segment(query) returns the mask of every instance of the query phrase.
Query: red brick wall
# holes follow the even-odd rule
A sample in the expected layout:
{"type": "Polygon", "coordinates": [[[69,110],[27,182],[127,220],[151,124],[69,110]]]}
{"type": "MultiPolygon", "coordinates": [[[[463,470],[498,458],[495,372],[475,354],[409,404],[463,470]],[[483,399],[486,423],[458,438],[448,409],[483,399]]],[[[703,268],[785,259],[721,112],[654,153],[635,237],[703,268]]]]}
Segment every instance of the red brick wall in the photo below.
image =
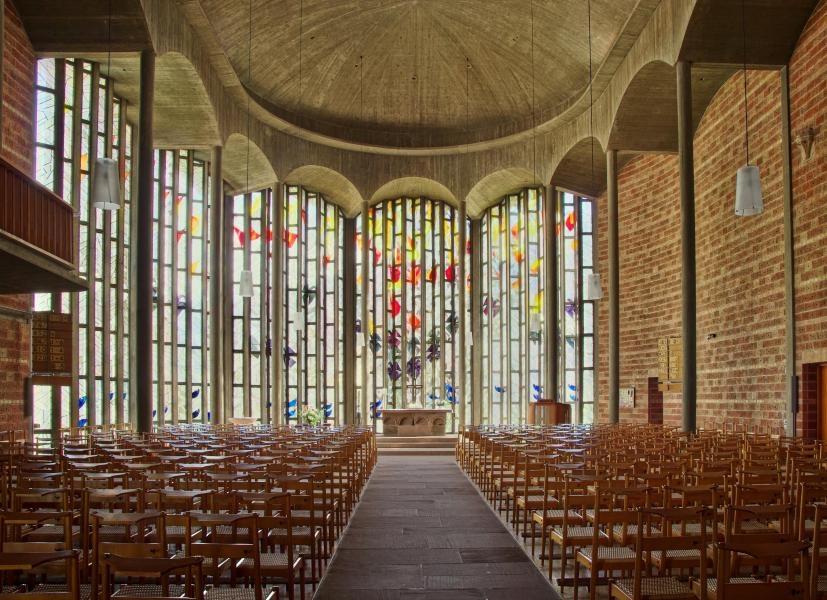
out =
{"type": "MultiPolygon", "coordinates": [[[[746,424],[780,431],[784,423],[784,268],[780,96],[779,72],[749,72],[751,160],[760,166],[765,204],[762,216],[741,219],[733,214],[736,169],[744,163],[742,73],[735,74],[717,93],[700,123],[694,140],[696,195],[698,425],[746,424]]],[[[680,249],[677,157],[647,155],[634,159],[619,172],[619,214],[621,333],[621,387],[636,387],[637,407],[621,412],[621,420],[647,420],[647,375],[657,369],[657,337],[680,334],[680,249]]],[[[809,162],[804,163],[796,146],[793,164],[796,260],[798,374],[803,363],[827,361],[827,152],[823,143],[809,162]]],[[[793,132],[809,125],[827,134],[827,0],[821,1],[802,35],[790,64],[792,123],[793,132]]],[[[607,418],[607,340],[604,334],[600,342],[600,419],[607,418]]],[[[664,423],[680,424],[681,394],[668,392],[663,397],[664,423]]],[[[607,269],[606,234],[600,236],[599,267],[605,278],[607,269]]],[[[607,331],[609,307],[603,302],[599,311],[599,331],[607,331]]],[[[600,198],[599,231],[606,232],[605,198],[600,198]]]]}
{"type": "Polygon", "coordinates": [[[793,147],[793,179],[796,271],[795,275],[796,305],[797,373],[801,374],[801,364],[827,362],[827,1],[822,0],[818,5],[803,32],[790,62],[791,123],[793,134],[808,126],[818,130],[813,156],[809,161],[805,161],[798,146],[793,147]]]}
{"type": "MultiPolygon", "coordinates": [[[[3,49],[3,96],[2,157],[27,174],[33,174],[34,136],[34,90],[36,61],[33,49],[22,26],[21,20],[12,2],[6,1],[5,6],[5,45],[3,49]]],[[[0,314],[0,429],[23,428],[23,403],[25,378],[30,374],[31,332],[28,322],[17,317],[0,314]]],[[[29,311],[31,307],[30,295],[12,296],[0,296],[0,312],[3,307],[19,311],[29,311]]]]}
{"type": "MultiPolygon", "coordinates": [[[[679,189],[677,157],[668,155],[642,155],[634,159],[621,170],[618,180],[619,198],[619,216],[621,335],[620,369],[621,387],[634,387],[636,391],[636,408],[621,410],[620,420],[647,422],[648,379],[657,369],[657,341],[659,336],[676,336],[680,334],[680,235],[677,208],[679,189]]],[[[605,334],[599,338],[599,378],[600,400],[599,413],[601,420],[607,419],[606,400],[608,357],[608,340],[605,334]]],[[[605,197],[598,200],[599,268],[604,281],[608,281],[607,260],[607,213],[604,209],[605,197]]],[[[608,324],[608,304],[600,301],[598,332],[606,332],[608,324]]],[[[669,411],[671,394],[664,397],[664,419],[669,411]]]]}

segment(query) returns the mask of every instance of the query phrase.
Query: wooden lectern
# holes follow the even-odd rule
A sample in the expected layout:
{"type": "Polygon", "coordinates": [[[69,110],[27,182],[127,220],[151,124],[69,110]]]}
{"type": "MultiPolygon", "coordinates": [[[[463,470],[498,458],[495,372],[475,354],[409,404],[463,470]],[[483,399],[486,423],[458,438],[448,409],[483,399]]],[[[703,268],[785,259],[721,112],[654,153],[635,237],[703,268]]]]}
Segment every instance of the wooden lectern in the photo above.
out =
{"type": "Polygon", "coordinates": [[[552,425],[569,423],[571,416],[571,405],[566,403],[560,403],[551,399],[541,399],[537,402],[529,403],[528,420],[528,424],[533,425],[552,425]]]}

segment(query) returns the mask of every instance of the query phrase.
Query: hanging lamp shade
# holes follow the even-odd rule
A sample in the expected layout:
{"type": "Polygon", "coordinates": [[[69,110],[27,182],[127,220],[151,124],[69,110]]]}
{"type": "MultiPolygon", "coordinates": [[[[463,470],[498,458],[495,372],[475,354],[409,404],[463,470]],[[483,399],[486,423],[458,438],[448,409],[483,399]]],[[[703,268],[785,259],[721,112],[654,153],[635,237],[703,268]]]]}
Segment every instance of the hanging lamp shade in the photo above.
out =
{"type": "Polygon", "coordinates": [[[239,295],[243,298],[253,298],[253,275],[251,270],[243,270],[240,275],[239,295]]]}
{"type": "Polygon", "coordinates": [[[115,210],[119,209],[121,204],[120,191],[120,181],[117,160],[110,158],[97,158],[94,163],[92,187],[91,192],[92,206],[100,210],[115,210]]]}
{"type": "Polygon", "coordinates": [[[759,214],[763,211],[763,201],[759,167],[755,165],[746,164],[737,171],[735,209],[736,216],[751,216],[759,214]]]}
{"type": "Polygon", "coordinates": [[[591,273],[586,276],[583,298],[586,301],[593,301],[602,299],[603,295],[601,284],[600,275],[596,273],[591,273]]]}

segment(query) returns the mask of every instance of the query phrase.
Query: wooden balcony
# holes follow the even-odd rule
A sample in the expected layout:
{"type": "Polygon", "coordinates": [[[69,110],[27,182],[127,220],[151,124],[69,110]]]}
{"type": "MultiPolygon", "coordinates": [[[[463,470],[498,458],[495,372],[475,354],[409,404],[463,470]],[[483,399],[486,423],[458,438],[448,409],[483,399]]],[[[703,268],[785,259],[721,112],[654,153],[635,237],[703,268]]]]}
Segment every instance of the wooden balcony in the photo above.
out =
{"type": "Polygon", "coordinates": [[[79,291],[87,289],[86,281],[79,277],[75,262],[74,209],[59,197],[8,163],[0,159],[0,294],[44,292],[79,291]]]}

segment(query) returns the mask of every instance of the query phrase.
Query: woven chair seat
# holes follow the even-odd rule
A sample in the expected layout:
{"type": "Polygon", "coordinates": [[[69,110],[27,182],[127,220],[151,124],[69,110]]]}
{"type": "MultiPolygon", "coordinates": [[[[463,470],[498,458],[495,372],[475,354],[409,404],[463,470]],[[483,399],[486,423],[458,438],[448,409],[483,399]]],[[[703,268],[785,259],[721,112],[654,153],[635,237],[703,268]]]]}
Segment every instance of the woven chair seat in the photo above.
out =
{"type": "MultiPolygon", "coordinates": [[[[641,579],[641,592],[642,600],[652,599],[665,600],[697,600],[694,592],[684,583],[673,577],[645,577],[641,579]]],[[[634,578],[623,578],[612,581],[612,585],[616,587],[625,595],[631,598],[634,592],[634,578]]]]}
{"type": "MultiPolygon", "coordinates": [[[[205,600],[255,600],[255,590],[251,587],[238,587],[221,586],[217,587],[206,587],[204,596],[205,600]]],[[[270,597],[263,589],[263,597],[266,600],[270,597]]]]}
{"type": "MultiPolygon", "coordinates": [[[[737,577],[733,578],[730,578],[729,582],[733,584],[747,584],[762,583],[761,581],[752,577],[737,577]]],[[[707,590],[709,594],[714,596],[717,592],[717,578],[712,577],[707,579],[707,590]]]]}
{"type": "Polygon", "coordinates": [[[701,531],[701,527],[700,523],[687,523],[683,525],[677,524],[672,524],[672,530],[673,534],[681,534],[682,531],[686,535],[695,536],[700,535],[701,531]]]}
{"type": "MultiPolygon", "coordinates": [[[[68,588],[66,584],[57,584],[41,583],[34,587],[32,591],[34,593],[63,593],[68,592],[68,588]]],[[[91,597],[91,584],[80,584],[80,600],[89,600],[91,597]]]]}
{"type": "MultiPolygon", "coordinates": [[[[629,524],[625,526],[625,530],[627,537],[637,537],[638,528],[637,524],[629,524]]],[[[619,536],[623,535],[624,529],[624,525],[614,525],[612,530],[614,535],[619,536]]],[[[644,527],[644,532],[647,532],[647,534],[656,535],[660,535],[660,530],[653,527],[647,531],[646,527],[644,527]]]]}
{"type": "MultiPolygon", "coordinates": [[[[579,539],[586,539],[591,540],[594,534],[594,527],[590,526],[568,526],[565,537],[570,540],[579,539]]],[[[554,528],[551,533],[559,538],[563,538],[563,531],[560,529],[554,528]]]]}
{"type": "MultiPolygon", "coordinates": [[[[700,560],[699,549],[677,549],[675,550],[667,550],[665,555],[666,559],[690,559],[696,561],[696,562],[700,560]]],[[[651,559],[655,562],[660,562],[664,559],[663,551],[657,550],[651,552],[651,559]]]]}
{"type": "MultiPolygon", "coordinates": [[[[302,538],[300,537],[308,538],[320,531],[320,528],[316,527],[311,528],[310,526],[298,526],[300,527],[292,526],[292,534],[294,538],[302,538]]],[[[286,537],[287,533],[287,529],[272,528],[268,530],[268,537],[286,537]]]]}
{"type": "MultiPolygon", "coordinates": [[[[635,556],[635,551],[627,546],[598,546],[598,560],[634,560],[635,556]]],[[[581,549],[579,553],[591,559],[592,557],[592,547],[590,546],[581,549]]]]}
{"type": "MultiPolygon", "coordinates": [[[[268,553],[270,552],[260,554],[260,566],[265,569],[269,567],[286,567],[288,564],[288,555],[280,553],[268,553]]],[[[239,563],[239,567],[242,568],[252,569],[254,565],[253,559],[249,558],[245,558],[239,563]]]]}
{"type": "Polygon", "coordinates": [[[157,584],[125,584],[118,587],[116,591],[111,595],[114,597],[118,596],[141,597],[183,597],[185,594],[185,586],[174,584],[169,585],[169,596],[164,595],[162,586],[157,584]]]}
{"type": "MultiPolygon", "coordinates": [[[[542,510],[536,510],[532,512],[532,517],[537,523],[544,522],[562,523],[564,513],[564,509],[552,509],[546,511],[544,516],[542,510]]],[[[569,518],[575,520],[576,522],[580,522],[581,518],[580,514],[571,510],[569,512],[569,518]]]]}

